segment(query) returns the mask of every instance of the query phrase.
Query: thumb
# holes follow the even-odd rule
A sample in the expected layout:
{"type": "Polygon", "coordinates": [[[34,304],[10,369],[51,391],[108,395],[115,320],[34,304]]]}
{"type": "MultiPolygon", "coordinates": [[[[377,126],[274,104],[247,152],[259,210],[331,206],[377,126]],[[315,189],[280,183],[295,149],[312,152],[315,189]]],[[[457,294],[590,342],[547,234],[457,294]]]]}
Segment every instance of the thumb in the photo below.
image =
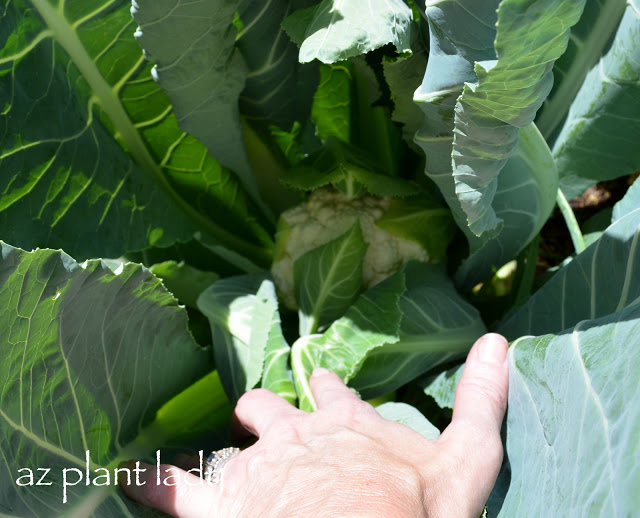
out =
{"type": "Polygon", "coordinates": [[[456,452],[456,457],[465,459],[468,469],[468,474],[473,477],[481,475],[473,467],[484,473],[484,479],[491,473],[497,476],[503,455],[500,431],[507,405],[508,385],[508,367],[507,358],[508,342],[501,335],[489,333],[477,340],[468,355],[465,367],[456,391],[452,421],[443,434],[443,438],[456,452]]]}

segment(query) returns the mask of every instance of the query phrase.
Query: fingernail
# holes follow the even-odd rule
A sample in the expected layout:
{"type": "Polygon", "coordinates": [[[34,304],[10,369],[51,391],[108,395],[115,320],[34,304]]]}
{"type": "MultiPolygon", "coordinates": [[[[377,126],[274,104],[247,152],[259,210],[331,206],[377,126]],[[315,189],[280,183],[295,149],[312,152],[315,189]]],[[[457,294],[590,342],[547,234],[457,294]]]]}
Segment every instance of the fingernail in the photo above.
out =
{"type": "Polygon", "coordinates": [[[330,373],[331,372],[327,369],[323,368],[315,368],[312,374],[314,377],[325,375],[330,373]]]}
{"type": "Polygon", "coordinates": [[[495,335],[484,335],[479,341],[478,347],[479,347],[478,353],[479,359],[483,362],[491,364],[502,365],[506,358],[506,351],[507,349],[504,344],[505,340],[503,337],[495,335]]]}

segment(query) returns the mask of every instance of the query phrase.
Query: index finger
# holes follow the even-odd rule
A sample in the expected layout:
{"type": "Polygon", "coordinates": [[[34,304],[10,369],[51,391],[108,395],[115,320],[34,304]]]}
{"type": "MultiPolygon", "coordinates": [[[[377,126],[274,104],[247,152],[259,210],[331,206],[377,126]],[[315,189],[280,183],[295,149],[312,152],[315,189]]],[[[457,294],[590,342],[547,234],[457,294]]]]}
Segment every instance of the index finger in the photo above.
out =
{"type": "Polygon", "coordinates": [[[310,385],[318,410],[338,401],[342,401],[363,402],[351,389],[349,389],[338,375],[326,369],[320,368],[316,368],[309,380],[310,385]]]}

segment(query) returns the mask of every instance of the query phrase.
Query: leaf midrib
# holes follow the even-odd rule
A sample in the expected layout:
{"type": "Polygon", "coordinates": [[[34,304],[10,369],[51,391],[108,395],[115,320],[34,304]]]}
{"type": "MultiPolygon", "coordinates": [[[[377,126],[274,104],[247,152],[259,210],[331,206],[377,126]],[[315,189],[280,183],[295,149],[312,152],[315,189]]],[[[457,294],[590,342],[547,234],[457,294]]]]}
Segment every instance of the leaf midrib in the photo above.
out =
{"type": "Polygon", "coordinates": [[[259,264],[270,264],[270,252],[243,239],[221,227],[211,220],[204,216],[178,195],[168,182],[160,167],[154,160],[137,129],[124,109],[115,91],[104,78],[93,60],[86,50],[74,29],[47,0],[31,0],[34,6],[51,32],[54,38],[67,53],[91,88],[97,101],[113,124],[116,133],[120,135],[127,146],[128,151],[139,166],[187,215],[223,245],[246,256],[259,264]]]}

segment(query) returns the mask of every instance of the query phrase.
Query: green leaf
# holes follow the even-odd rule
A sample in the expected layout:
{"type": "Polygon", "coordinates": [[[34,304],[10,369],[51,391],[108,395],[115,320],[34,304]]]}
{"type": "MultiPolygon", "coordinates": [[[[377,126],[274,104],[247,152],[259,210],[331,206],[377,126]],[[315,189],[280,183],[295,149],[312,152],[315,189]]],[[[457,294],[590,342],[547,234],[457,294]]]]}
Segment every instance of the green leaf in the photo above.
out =
{"type": "Polygon", "coordinates": [[[628,190],[623,198],[614,206],[612,216],[612,223],[614,223],[622,217],[639,208],[640,208],[640,182],[636,180],[628,190]]]}
{"type": "Polygon", "coordinates": [[[181,128],[201,141],[213,156],[236,173],[247,190],[255,200],[259,201],[257,185],[246,156],[239,117],[238,100],[249,71],[241,55],[235,48],[236,33],[231,28],[240,2],[213,3],[201,0],[184,4],[173,2],[158,2],[154,0],[136,0],[131,11],[133,18],[139,25],[136,36],[148,59],[154,63],[153,76],[169,97],[181,128]]]}
{"type": "Polygon", "coordinates": [[[414,136],[421,126],[425,115],[416,104],[412,101],[414,93],[422,82],[427,65],[428,53],[421,43],[412,44],[413,53],[409,56],[402,56],[393,60],[386,57],[383,61],[384,76],[389,87],[394,107],[392,115],[392,120],[403,125],[402,130],[403,138],[413,146],[414,136]]]}
{"type": "Polygon", "coordinates": [[[536,124],[547,140],[554,135],[565,117],[569,108],[585,79],[590,69],[598,62],[611,39],[614,35],[627,5],[626,0],[596,0],[586,2],[583,13],[578,23],[571,28],[571,34],[566,51],[556,62],[553,69],[554,79],[553,89],[537,115],[536,124]]]}
{"type": "Polygon", "coordinates": [[[362,4],[355,0],[323,0],[315,9],[311,20],[310,11],[292,14],[295,18],[285,21],[285,26],[291,38],[298,41],[304,32],[304,40],[300,47],[299,62],[304,63],[317,59],[325,63],[333,63],[366,53],[390,43],[394,44],[399,53],[410,52],[410,25],[412,18],[412,11],[402,0],[370,0],[364,13],[362,4]]]}
{"type": "Polygon", "coordinates": [[[301,122],[308,119],[311,105],[312,88],[316,88],[317,80],[314,66],[301,66],[298,62],[298,47],[283,35],[282,22],[294,9],[315,3],[315,0],[277,0],[266,2],[230,2],[240,9],[239,16],[243,24],[236,37],[236,46],[242,55],[249,71],[244,88],[239,99],[241,113],[248,121],[266,126],[275,125],[283,130],[289,130],[296,121],[301,122]]]}
{"type": "Polygon", "coordinates": [[[445,258],[448,245],[455,234],[457,228],[449,210],[431,199],[424,197],[414,197],[406,199],[393,198],[388,209],[382,217],[376,221],[376,225],[394,235],[417,243],[426,251],[431,260],[437,261],[445,258]]]}
{"type": "Polygon", "coordinates": [[[353,197],[361,194],[363,189],[374,195],[398,197],[409,196],[420,192],[420,188],[415,184],[399,178],[389,176],[372,161],[369,156],[357,148],[331,137],[320,150],[300,162],[294,167],[286,172],[282,180],[285,185],[302,190],[312,190],[331,184],[340,189],[348,196],[353,197]]]}
{"type": "MultiPolygon", "coordinates": [[[[533,124],[519,131],[518,147],[515,154],[508,160],[498,179],[498,184],[493,203],[496,213],[504,223],[499,236],[489,240],[483,237],[478,237],[465,227],[463,228],[470,246],[470,255],[459,268],[455,276],[456,285],[462,290],[467,291],[480,282],[485,281],[497,270],[523,250],[540,232],[555,206],[558,181],[556,168],[548,146],[533,124]]],[[[447,199],[451,201],[451,190],[447,199]]]]}
{"type": "Polygon", "coordinates": [[[636,5],[629,3],[609,51],[589,73],[572,104],[565,124],[554,145],[553,151],[560,177],[560,186],[568,199],[581,195],[587,188],[600,181],[612,179],[632,173],[640,167],[640,149],[636,144],[637,136],[640,132],[640,15],[636,5]]]}
{"type": "Polygon", "coordinates": [[[197,308],[210,320],[214,343],[215,360],[224,386],[231,400],[235,402],[245,392],[255,387],[261,380],[265,364],[265,359],[268,343],[270,354],[283,346],[284,339],[280,330],[280,320],[274,284],[263,273],[229,278],[218,281],[200,295],[197,308]]]}
{"type": "Polygon", "coordinates": [[[353,64],[347,61],[333,65],[320,65],[320,82],[314,95],[311,113],[311,118],[315,125],[318,137],[323,140],[333,137],[344,142],[351,142],[351,120],[352,74],[353,64]]]}
{"type": "Polygon", "coordinates": [[[165,287],[182,303],[194,308],[197,307],[197,298],[203,291],[219,279],[219,277],[216,273],[199,270],[188,265],[183,262],[169,261],[155,264],[149,269],[152,273],[161,279],[165,287]]]}
{"type": "Polygon", "coordinates": [[[640,404],[640,303],[596,320],[579,322],[574,328],[560,334],[517,340],[511,347],[508,354],[510,375],[506,449],[511,467],[510,484],[499,516],[633,516],[640,505],[640,473],[637,468],[637,453],[640,448],[640,414],[636,410],[640,404]]]}
{"type": "Polygon", "coordinates": [[[517,150],[518,130],[531,124],[537,111],[549,93],[553,83],[552,66],[565,50],[570,34],[569,30],[580,18],[586,0],[539,0],[535,2],[528,0],[503,0],[499,5],[495,48],[497,59],[475,63],[477,82],[465,84],[462,95],[456,104],[454,138],[452,158],[456,192],[472,232],[479,236],[486,232],[495,235],[502,225],[492,205],[498,182],[497,178],[509,157],[517,150]]]}
{"type": "Polygon", "coordinates": [[[440,432],[419,410],[412,406],[405,403],[397,402],[388,402],[376,407],[376,409],[381,416],[387,420],[394,421],[409,427],[422,435],[428,439],[435,439],[440,436],[440,432]]]}
{"type": "Polygon", "coordinates": [[[601,238],[558,272],[522,306],[499,325],[498,330],[510,340],[526,335],[539,335],[549,333],[558,333],[577,324],[583,320],[591,320],[621,311],[630,305],[638,302],[640,297],[640,271],[637,266],[640,255],[640,210],[636,210],[618,220],[607,229],[601,238]]]}
{"type": "Polygon", "coordinates": [[[398,302],[402,317],[396,340],[390,341],[368,352],[363,363],[350,383],[366,399],[377,397],[396,389],[437,366],[462,358],[466,355],[476,339],[485,333],[486,329],[477,310],[463,299],[456,291],[442,266],[413,262],[407,264],[403,270],[407,287],[398,302]]]}
{"type": "Polygon", "coordinates": [[[398,339],[398,331],[402,315],[398,306],[399,297],[405,289],[404,274],[398,273],[381,282],[361,295],[342,318],[334,322],[330,328],[322,335],[307,335],[298,339],[292,346],[291,361],[296,389],[298,396],[300,409],[310,411],[316,408],[308,380],[315,367],[327,368],[338,374],[346,383],[355,375],[366,356],[371,350],[398,339]]]}
{"type": "Polygon", "coordinates": [[[425,394],[432,397],[441,408],[446,408],[453,409],[455,400],[455,396],[456,390],[464,369],[464,364],[444,371],[434,376],[430,376],[418,382],[423,389],[425,394]]]}
{"type": "Polygon", "coordinates": [[[0,132],[0,167],[3,173],[0,183],[0,229],[4,238],[29,249],[39,246],[61,247],[78,258],[115,257],[153,245],[165,247],[177,241],[188,241],[198,229],[210,240],[250,255],[264,255],[263,246],[256,247],[255,243],[270,243],[233,174],[209,157],[204,147],[179,129],[168,99],[151,79],[151,65],[146,63],[133,36],[134,28],[129,11],[130,2],[89,0],[59,9],[46,0],[26,3],[22,0],[12,0],[1,7],[0,41],[7,42],[0,50],[0,86],[3,120],[0,132]],[[229,233],[214,221],[219,213],[234,224],[234,233],[229,233]],[[210,217],[197,210],[205,206],[210,217]]]}
{"type": "Polygon", "coordinates": [[[307,30],[315,18],[319,4],[306,8],[302,8],[297,10],[287,17],[285,19],[281,25],[293,43],[294,42],[299,48],[305,40],[307,30]]]}
{"type": "MultiPolygon", "coordinates": [[[[125,264],[115,274],[100,261],[88,261],[80,265],[61,251],[39,250],[29,253],[1,243],[0,260],[0,326],[7,331],[0,340],[2,352],[0,403],[0,446],[4,456],[0,467],[0,498],[4,515],[37,517],[62,515],[114,517],[148,515],[112,485],[103,487],[81,484],[67,487],[67,502],[63,504],[62,469],[75,468],[79,470],[68,475],[74,481],[80,471],[84,476],[87,450],[92,479],[106,473],[94,471],[99,467],[111,470],[120,462],[134,457],[150,459],[154,452],[188,431],[170,419],[154,421],[158,409],[172,397],[211,369],[210,352],[197,346],[188,332],[186,312],[152,275],[140,265],[125,264]],[[37,477],[41,467],[52,468],[49,477],[52,486],[20,487],[14,482],[26,471],[18,472],[21,467],[31,469],[37,477]]],[[[220,401],[203,401],[201,408],[189,416],[192,424],[216,410],[220,401]]]]}
{"type": "Polygon", "coordinates": [[[280,396],[292,404],[295,404],[297,397],[293,380],[293,375],[289,363],[291,348],[285,339],[282,331],[279,313],[276,313],[266,342],[265,351],[264,367],[262,376],[261,387],[267,389],[280,396]]]}
{"type": "Polygon", "coordinates": [[[341,236],[304,254],[293,262],[294,278],[294,287],[299,310],[299,334],[302,336],[315,333],[344,314],[347,309],[357,298],[363,287],[362,268],[364,259],[368,246],[364,240],[358,219],[351,229],[341,236]]]}

